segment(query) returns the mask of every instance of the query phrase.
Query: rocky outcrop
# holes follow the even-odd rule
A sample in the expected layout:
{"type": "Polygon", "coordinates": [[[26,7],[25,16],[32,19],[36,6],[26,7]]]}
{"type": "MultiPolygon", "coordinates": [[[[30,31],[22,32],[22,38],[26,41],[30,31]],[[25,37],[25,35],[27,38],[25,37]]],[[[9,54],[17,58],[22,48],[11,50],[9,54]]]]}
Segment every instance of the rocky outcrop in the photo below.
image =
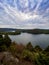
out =
{"type": "Polygon", "coordinates": [[[1,52],[0,55],[0,65],[4,65],[2,64],[7,65],[17,65],[17,64],[19,61],[19,59],[14,57],[13,56],[10,52],[1,52]]]}

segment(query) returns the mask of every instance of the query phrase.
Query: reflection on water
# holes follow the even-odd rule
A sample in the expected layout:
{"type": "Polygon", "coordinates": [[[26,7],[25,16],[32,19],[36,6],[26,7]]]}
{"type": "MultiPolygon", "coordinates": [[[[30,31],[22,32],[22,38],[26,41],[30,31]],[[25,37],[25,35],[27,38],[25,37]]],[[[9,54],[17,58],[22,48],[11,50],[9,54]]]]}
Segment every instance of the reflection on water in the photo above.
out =
{"type": "Polygon", "coordinates": [[[49,34],[45,35],[47,34],[34,35],[35,34],[24,33],[19,34],[21,35],[9,35],[9,37],[10,37],[12,41],[14,41],[18,43],[27,44],[29,42],[31,42],[33,46],[38,45],[39,45],[43,48],[47,47],[49,44],[49,34]]]}

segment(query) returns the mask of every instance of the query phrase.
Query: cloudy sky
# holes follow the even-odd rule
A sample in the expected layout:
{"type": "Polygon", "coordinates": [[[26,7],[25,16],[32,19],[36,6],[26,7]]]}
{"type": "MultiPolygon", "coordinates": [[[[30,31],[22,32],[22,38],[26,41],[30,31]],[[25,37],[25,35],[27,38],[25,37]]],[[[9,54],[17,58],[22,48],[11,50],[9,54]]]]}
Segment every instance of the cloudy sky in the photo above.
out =
{"type": "Polygon", "coordinates": [[[49,27],[49,0],[0,0],[0,27],[3,28],[21,28],[28,29],[39,28],[43,28],[48,29],[49,27]]]}

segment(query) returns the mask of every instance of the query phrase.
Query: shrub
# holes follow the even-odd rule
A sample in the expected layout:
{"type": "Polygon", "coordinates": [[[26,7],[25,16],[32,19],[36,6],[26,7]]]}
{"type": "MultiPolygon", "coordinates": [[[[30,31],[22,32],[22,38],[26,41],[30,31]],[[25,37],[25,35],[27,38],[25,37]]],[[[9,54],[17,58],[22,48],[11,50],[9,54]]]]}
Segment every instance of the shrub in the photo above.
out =
{"type": "Polygon", "coordinates": [[[12,53],[14,56],[19,57],[20,57],[21,54],[24,49],[24,46],[22,44],[18,44],[14,42],[10,45],[9,49],[12,53]]]}
{"type": "Polygon", "coordinates": [[[49,65],[49,59],[48,61],[47,56],[41,53],[39,53],[37,54],[39,55],[35,54],[35,63],[38,65],[49,65]]]}
{"type": "Polygon", "coordinates": [[[27,51],[29,50],[24,50],[22,53],[22,57],[21,55],[22,59],[30,61],[34,61],[34,57],[32,53],[33,52],[27,51]]]}
{"type": "Polygon", "coordinates": [[[1,47],[0,45],[0,51],[6,51],[7,49],[6,45],[2,45],[1,47]]]}

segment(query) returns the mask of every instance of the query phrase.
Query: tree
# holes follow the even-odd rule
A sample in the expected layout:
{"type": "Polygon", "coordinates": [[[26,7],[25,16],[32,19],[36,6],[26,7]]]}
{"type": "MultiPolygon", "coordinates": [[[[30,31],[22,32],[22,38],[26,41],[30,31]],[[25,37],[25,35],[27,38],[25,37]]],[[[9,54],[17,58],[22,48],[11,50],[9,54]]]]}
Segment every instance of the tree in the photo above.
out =
{"type": "Polygon", "coordinates": [[[34,50],[38,52],[42,51],[43,50],[39,47],[41,46],[36,45],[34,49],[34,50]]]}
{"type": "Polygon", "coordinates": [[[49,46],[43,51],[49,52],[49,46]]]}
{"type": "Polygon", "coordinates": [[[11,44],[11,40],[7,34],[4,36],[4,43],[8,48],[11,44]]]}
{"type": "Polygon", "coordinates": [[[26,46],[26,49],[30,50],[28,51],[33,51],[34,50],[32,45],[30,41],[26,46]]]}
{"type": "Polygon", "coordinates": [[[0,37],[0,46],[2,46],[4,42],[3,43],[3,38],[1,34],[0,37]]]}

